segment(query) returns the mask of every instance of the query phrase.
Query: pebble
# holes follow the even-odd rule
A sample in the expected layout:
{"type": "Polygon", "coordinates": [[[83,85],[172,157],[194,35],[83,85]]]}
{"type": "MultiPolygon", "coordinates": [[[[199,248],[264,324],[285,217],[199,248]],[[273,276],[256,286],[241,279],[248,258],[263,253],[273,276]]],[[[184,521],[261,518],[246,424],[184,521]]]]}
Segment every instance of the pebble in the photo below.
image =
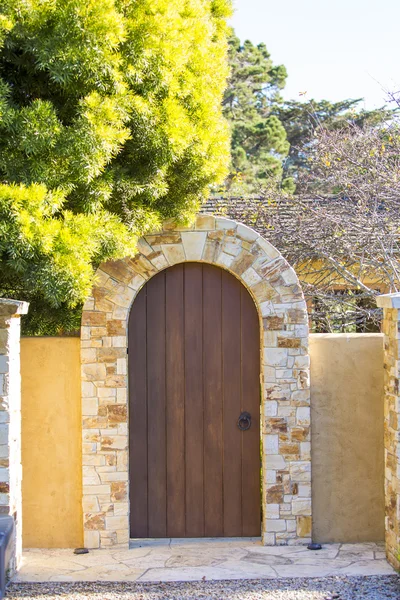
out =
{"type": "Polygon", "coordinates": [[[282,579],[244,580],[159,583],[120,582],[42,583],[11,583],[7,589],[7,599],[55,600],[61,598],[68,598],[68,600],[359,600],[400,600],[400,575],[395,575],[355,577],[337,577],[282,579]]]}

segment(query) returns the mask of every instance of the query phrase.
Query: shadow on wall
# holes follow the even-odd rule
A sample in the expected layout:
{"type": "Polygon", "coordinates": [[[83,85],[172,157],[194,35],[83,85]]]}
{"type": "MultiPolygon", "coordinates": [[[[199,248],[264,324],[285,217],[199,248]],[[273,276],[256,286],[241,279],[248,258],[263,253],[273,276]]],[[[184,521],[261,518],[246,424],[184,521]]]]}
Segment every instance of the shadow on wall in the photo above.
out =
{"type": "Polygon", "coordinates": [[[313,533],[316,542],[376,542],[384,540],[385,507],[384,492],[384,448],[383,359],[384,341],[383,334],[312,334],[310,338],[311,372],[311,396],[313,533]]]}
{"type": "Polygon", "coordinates": [[[22,454],[23,476],[22,487],[23,511],[23,547],[71,548],[83,546],[81,429],[80,338],[37,337],[39,338],[21,338],[22,416],[22,454]]]}

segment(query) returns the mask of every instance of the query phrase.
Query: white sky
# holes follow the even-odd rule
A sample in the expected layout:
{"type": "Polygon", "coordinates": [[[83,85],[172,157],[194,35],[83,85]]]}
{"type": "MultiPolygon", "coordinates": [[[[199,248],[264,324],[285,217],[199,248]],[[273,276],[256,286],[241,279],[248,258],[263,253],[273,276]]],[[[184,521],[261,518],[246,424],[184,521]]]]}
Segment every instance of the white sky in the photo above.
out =
{"type": "Polygon", "coordinates": [[[233,0],[236,10],[232,23],[240,40],[250,39],[253,43],[265,42],[274,64],[284,64],[288,72],[287,85],[282,95],[287,99],[299,99],[299,92],[307,91],[307,99],[336,101],[348,98],[365,98],[365,108],[371,108],[384,105],[386,96],[383,88],[393,91],[400,91],[400,0],[233,0]]]}

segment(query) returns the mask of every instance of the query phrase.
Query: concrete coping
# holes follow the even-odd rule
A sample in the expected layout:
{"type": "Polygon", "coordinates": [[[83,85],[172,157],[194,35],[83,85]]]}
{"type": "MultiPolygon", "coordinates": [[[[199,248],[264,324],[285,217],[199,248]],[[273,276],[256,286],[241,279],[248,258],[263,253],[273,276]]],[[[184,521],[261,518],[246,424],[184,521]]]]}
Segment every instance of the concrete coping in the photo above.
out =
{"type": "Polygon", "coordinates": [[[28,313],[29,306],[29,302],[14,300],[15,299],[0,298],[0,316],[5,316],[22,315],[28,313]]]}
{"type": "Polygon", "coordinates": [[[377,306],[382,308],[393,309],[400,309],[400,292],[396,292],[394,293],[381,295],[376,298],[377,306]]]}

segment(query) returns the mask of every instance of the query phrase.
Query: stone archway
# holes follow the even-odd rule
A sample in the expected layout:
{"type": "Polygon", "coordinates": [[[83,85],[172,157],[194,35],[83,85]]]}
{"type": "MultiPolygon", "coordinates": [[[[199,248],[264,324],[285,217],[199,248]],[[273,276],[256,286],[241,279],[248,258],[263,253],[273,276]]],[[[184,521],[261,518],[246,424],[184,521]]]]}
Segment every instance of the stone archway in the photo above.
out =
{"type": "Polygon", "coordinates": [[[164,268],[187,261],[200,261],[220,266],[236,276],[245,286],[253,297],[262,323],[260,345],[262,371],[260,375],[263,393],[261,412],[262,427],[263,483],[262,499],[264,520],[261,533],[264,544],[305,544],[311,540],[310,392],[309,386],[308,323],[305,301],[295,272],[276,249],[256,232],[244,225],[228,219],[200,213],[191,227],[181,227],[166,221],[162,231],[144,236],[138,243],[139,252],[135,257],[103,263],[97,271],[92,295],[84,305],[81,330],[83,445],[83,502],[85,546],[92,548],[129,543],[127,355],[127,325],[130,308],[138,292],[147,280],[164,268]]]}

